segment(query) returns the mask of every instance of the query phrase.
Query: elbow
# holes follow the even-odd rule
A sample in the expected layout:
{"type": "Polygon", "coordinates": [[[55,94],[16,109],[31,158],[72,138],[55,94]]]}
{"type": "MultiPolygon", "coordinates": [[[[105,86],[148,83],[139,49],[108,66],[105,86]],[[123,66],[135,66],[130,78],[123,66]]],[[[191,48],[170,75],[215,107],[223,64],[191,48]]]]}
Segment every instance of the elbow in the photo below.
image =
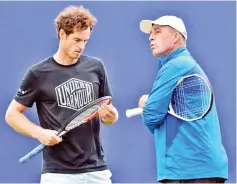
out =
{"type": "Polygon", "coordinates": [[[153,128],[153,129],[157,127],[157,126],[163,122],[165,115],[166,114],[158,111],[155,111],[151,109],[144,107],[142,115],[142,118],[145,125],[146,126],[149,128],[153,128]]]}
{"type": "Polygon", "coordinates": [[[14,110],[13,110],[9,108],[8,108],[5,114],[5,120],[7,124],[11,126],[12,122],[13,117],[14,119],[15,114],[14,110]]]}
{"type": "Polygon", "coordinates": [[[145,126],[149,126],[149,121],[148,117],[149,117],[146,111],[145,112],[145,108],[143,108],[143,111],[141,115],[142,115],[142,122],[143,122],[145,126]]]}
{"type": "Polygon", "coordinates": [[[5,120],[7,124],[10,124],[11,118],[13,115],[13,113],[8,109],[5,114],[5,120]]]}

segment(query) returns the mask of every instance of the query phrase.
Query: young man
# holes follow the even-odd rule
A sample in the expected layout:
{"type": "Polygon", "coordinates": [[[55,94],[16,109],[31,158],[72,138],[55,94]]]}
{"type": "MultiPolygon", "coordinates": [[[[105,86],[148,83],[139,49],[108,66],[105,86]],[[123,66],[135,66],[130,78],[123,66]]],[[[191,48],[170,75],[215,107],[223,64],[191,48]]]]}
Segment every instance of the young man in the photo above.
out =
{"type": "Polygon", "coordinates": [[[183,76],[196,73],[208,78],[204,72],[188,51],[186,47],[187,34],[185,26],[183,22],[180,18],[173,16],[164,16],[154,21],[145,20],[141,21],[140,26],[141,31],[150,35],[149,39],[152,52],[159,62],[161,67],[153,84],[153,88],[149,95],[143,95],[139,101],[139,107],[143,108],[142,119],[144,124],[150,131],[154,135],[157,161],[157,180],[163,183],[224,183],[228,176],[228,162],[227,155],[222,143],[217,110],[214,102],[211,110],[205,118],[192,122],[187,122],[179,119],[167,113],[173,90],[179,79],[183,76]]]}
{"type": "Polygon", "coordinates": [[[118,119],[118,113],[116,109],[113,105],[103,105],[99,110],[99,114],[100,118],[95,118],[88,123],[72,130],[62,137],[56,136],[56,131],[65,120],[83,106],[100,97],[111,95],[110,87],[108,82],[105,68],[102,62],[98,59],[84,55],[82,53],[90,36],[96,22],[96,18],[86,9],[81,6],[69,6],[58,15],[55,21],[59,44],[58,50],[54,55],[35,65],[30,68],[23,79],[19,90],[9,106],[6,115],[6,120],[9,125],[18,132],[36,139],[49,147],[43,151],[43,166],[41,178],[41,184],[56,184],[101,183],[111,183],[111,173],[106,164],[103,149],[100,140],[100,122],[107,124],[114,124],[118,119]],[[30,121],[23,113],[27,108],[32,107],[35,101],[41,126],[38,126],[30,121]]]}

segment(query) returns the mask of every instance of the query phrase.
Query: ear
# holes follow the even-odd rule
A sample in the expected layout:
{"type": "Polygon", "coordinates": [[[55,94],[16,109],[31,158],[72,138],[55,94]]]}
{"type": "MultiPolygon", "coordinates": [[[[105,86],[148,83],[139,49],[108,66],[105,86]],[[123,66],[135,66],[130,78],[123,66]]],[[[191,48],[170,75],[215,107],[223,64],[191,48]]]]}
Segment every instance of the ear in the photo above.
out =
{"type": "Polygon", "coordinates": [[[179,34],[180,33],[176,32],[174,34],[174,42],[176,43],[179,39],[179,34]]]}
{"type": "Polygon", "coordinates": [[[66,37],[66,34],[64,30],[62,29],[60,29],[59,32],[59,38],[62,39],[66,37]]]}

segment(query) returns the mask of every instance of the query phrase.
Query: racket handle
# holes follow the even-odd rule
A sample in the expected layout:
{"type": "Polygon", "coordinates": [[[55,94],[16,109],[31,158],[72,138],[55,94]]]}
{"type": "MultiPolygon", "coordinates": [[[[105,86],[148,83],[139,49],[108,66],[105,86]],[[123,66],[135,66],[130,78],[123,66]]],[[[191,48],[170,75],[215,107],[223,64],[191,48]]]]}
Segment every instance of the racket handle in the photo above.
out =
{"type": "Polygon", "coordinates": [[[20,164],[21,163],[24,163],[28,160],[40,153],[46,146],[47,145],[41,144],[27,154],[19,159],[20,164]]]}
{"type": "Polygon", "coordinates": [[[131,117],[142,114],[142,108],[135,108],[131,109],[127,109],[126,112],[126,117],[130,118],[131,117]]]}

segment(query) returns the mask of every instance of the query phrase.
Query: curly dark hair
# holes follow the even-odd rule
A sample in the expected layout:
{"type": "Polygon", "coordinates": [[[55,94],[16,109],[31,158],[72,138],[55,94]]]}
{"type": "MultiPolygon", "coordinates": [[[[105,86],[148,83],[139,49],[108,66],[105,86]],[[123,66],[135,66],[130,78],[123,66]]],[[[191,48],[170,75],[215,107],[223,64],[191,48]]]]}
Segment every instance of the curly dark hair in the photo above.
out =
{"type": "Polygon", "coordinates": [[[97,21],[95,17],[92,15],[90,11],[82,6],[68,6],[61,12],[59,14],[56,18],[55,21],[56,27],[56,31],[59,38],[59,32],[62,28],[64,30],[67,35],[73,33],[74,29],[81,30],[86,30],[89,26],[91,31],[92,31],[97,21]]]}

